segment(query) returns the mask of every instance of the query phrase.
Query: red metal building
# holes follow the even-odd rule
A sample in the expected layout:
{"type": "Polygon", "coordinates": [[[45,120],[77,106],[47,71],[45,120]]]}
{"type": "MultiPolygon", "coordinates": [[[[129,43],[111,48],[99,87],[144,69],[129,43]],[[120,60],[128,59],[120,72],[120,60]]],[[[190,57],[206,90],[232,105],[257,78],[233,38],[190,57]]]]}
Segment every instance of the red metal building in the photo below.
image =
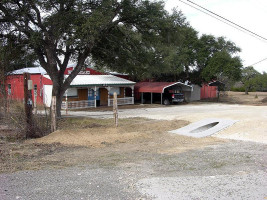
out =
{"type": "Polygon", "coordinates": [[[217,86],[211,86],[208,84],[202,84],[201,91],[201,99],[204,99],[217,98],[218,90],[217,91],[217,86]]]}
{"type": "Polygon", "coordinates": [[[31,94],[33,98],[35,92],[37,97],[36,101],[38,105],[43,103],[43,93],[42,88],[43,90],[43,85],[52,85],[52,81],[44,77],[43,75],[45,72],[42,68],[36,67],[34,68],[26,68],[14,71],[11,74],[7,76],[6,83],[8,98],[16,100],[21,100],[21,102],[24,98],[24,88],[23,73],[28,72],[26,73],[30,73],[30,80],[32,80],[33,90],[31,90],[31,94]]]}
{"type": "MultiPolygon", "coordinates": [[[[34,104],[34,98],[36,95],[36,103],[41,104],[50,105],[49,101],[51,101],[50,97],[52,92],[52,82],[50,78],[46,73],[44,69],[40,67],[33,68],[26,68],[14,71],[7,76],[6,85],[7,92],[8,94],[8,98],[16,100],[23,101],[24,97],[24,88],[23,73],[30,73],[30,79],[32,82],[33,89],[31,91],[31,95],[34,104]]],[[[88,82],[92,79],[95,81],[88,87],[82,86],[79,88],[71,88],[76,91],[77,95],[72,98],[70,91],[68,93],[68,97],[69,101],[75,101],[88,100],[89,96],[88,96],[90,92],[88,88],[96,88],[91,85],[95,85],[101,79],[103,83],[113,80],[117,83],[119,78],[115,80],[114,76],[103,73],[87,67],[84,67],[79,73],[77,77],[83,78],[88,77],[88,82]],[[87,76],[89,75],[94,75],[96,76],[87,76]],[[102,80],[101,77],[103,78],[106,80],[102,80]]],[[[129,88],[131,89],[130,97],[132,96],[133,86],[132,86],[132,90],[130,86],[136,84],[133,82],[128,81],[127,83],[121,82],[125,79],[120,80],[121,86],[115,86],[112,85],[113,89],[117,87],[120,94],[117,98],[124,98],[127,94],[128,85],[130,84],[129,88]]],[[[97,90],[96,94],[98,94],[97,98],[103,103],[106,100],[108,103],[108,92],[113,92],[106,89],[108,88],[101,88],[97,84],[97,90]],[[107,99],[103,100],[104,96],[107,99]]],[[[65,76],[69,75],[72,71],[76,65],[70,65],[65,71],[65,76]]],[[[110,86],[108,89],[112,88],[110,86]]]]}

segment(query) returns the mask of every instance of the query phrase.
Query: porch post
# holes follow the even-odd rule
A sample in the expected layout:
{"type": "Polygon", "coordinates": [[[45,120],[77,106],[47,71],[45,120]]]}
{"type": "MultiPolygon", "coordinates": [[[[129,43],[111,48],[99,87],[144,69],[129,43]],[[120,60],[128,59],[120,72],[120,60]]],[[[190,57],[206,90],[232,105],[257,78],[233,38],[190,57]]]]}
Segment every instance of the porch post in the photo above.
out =
{"type": "Polygon", "coordinates": [[[131,86],[132,92],[132,104],[134,104],[134,86],[131,86]]]}
{"type": "Polygon", "coordinates": [[[94,92],[94,105],[96,109],[97,105],[97,99],[96,101],[97,95],[97,89],[95,85],[94,92]]]}
{"type": "Polygon", "coordinates": [[[141,93],[141,104],[143,104],[143,93],[141,93]]]}
{"type": "Polygon", "coordinates": [[[108,93],[108,106],[110,106],[110,93],[109,95],[110,91],[110,86],[107,87],[108,93]]]}
{"type": "Polygon", "coordinates": [[[124,94],[123,98],[127,97],[125,96],[126,94],[126,90],[124,86],[124,94]]]}
{"type": "Polygon", "coordinates": [[[162,106],[162,101],[163,95],[161,92],[161,104],[162,106]]]}
{"type": "Polygon", "coordinates": [[[67,116],[68,114],[68,90],[66,90],[65,104],[66,114],[67,116]]]}
{"type": "Polygon", "coordinates": [[[151,105],[153,101],[153,93],[151,91],[151,105]]]}

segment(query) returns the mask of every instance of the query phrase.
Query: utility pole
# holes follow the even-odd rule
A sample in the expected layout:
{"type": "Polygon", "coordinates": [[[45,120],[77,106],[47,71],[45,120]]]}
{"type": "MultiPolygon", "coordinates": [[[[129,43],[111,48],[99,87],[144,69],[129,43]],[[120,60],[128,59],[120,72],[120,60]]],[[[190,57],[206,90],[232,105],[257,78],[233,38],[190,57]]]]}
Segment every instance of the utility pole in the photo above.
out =
{"type": "Polygon", "coordinates": [[[28,87],[28,83],[30,79],[30,75],[29,73],[25,73],[23,74],[24,82],[24,103],[26,118],[26,138],[30,138],[35,137],[35,133],[33,124],[32,109],[32,102],[30,92],[28,87]]]}

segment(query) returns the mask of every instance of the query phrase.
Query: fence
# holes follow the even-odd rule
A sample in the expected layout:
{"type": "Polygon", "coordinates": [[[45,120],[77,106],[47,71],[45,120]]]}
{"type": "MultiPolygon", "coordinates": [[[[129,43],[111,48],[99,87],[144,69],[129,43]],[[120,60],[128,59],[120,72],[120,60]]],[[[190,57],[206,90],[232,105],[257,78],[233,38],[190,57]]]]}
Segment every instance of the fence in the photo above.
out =
{"type": "MultiPolygon", "coordinates": [[[[90,108],[95,107],[95,101],[93,100],[85,100],[83,101],[67,101],[68,105],[66,108],[66,101],[62,101],[62,104],[61,109],[65,109],[63,110],[70,109],[68,110],[75,109],[90,108]]],[[[125,105],[134,104],[134,97],[127,97],[125,98],[119,98],[117,99],[118,105],[125,105]]],[[[113,106],[113,99],[109,99],[108,102],[108,106],[113,106]]]]}
{"type": "MultiPolygon", "coordinates": [[[[117,105],[123,105],[134,104],[134,97],[126,97],[124,98],[118,98],[117,101],[117,105]]],[[[113,99],[109,99],[108,104],[108,106],[113,106],[113,99]]]]}
{"type": "Polygon", "coordinates": [[[69,101],[67,102],[68,106],[66,108],[66,101],[63,101],[62,104],[61,108],[64,109],[79,109],[86,108],[95,107],[95,101],[93,100],[85,100],[83,101],[69,101]]]}

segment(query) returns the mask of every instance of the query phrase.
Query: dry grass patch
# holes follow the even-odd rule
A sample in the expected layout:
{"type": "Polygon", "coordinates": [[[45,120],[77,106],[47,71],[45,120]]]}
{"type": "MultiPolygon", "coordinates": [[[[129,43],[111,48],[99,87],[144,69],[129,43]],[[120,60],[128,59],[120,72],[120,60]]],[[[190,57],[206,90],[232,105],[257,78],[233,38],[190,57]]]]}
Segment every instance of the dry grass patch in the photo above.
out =
{"type": "Polygon", "coordinates": [[[175,120],[171,121],[163,121],[138,118],[121,119],[118,128],[114,128],[114,123],[112,119],[67,118],[59,122],[59,130],[42,138],[23,141],[11,142],[0,138],[0,173],[7,172],[12,172],[22,170],[35,170],[47,168],[59,168],[72,166],[95,165],[99,167],[122,166],[128,163],[132,163],[136,164],[151,159],[160,158],[166,154],[177,154],[188,150],[200,148],[223,141],[212,137],[197,139],[168,133],[167,131],[179,128],[188,124],[188,122],[175,120]]]}
{"type": "Polygon", "coordinates": [[[113,144],[118,143],[127,143],[136,140],[140,139],[151,138],[153,134],[158,134],[159,132],[163,132],[179,128],[188,124],[188,122],[182,121],[164,121],[150,120],[141,118],[121,119],[119,127],[114,127],[113,120],[111,119],[103,119],[105,120],[83,118],[76,122],[77,119],[68,119],[61,123],[62,129],[52,133],[42,138],[38,139],[32,141],[39,143],[49,144],[58,143],[65,145],[81,146],[94,147],[99,147],[113,144]],[[63,125],[68,123],[68,126],[63,125]]]}
{"type": "Polygon", "coordinates": [[[223,94],[220,98],[221,103],[222,102],[239,104],[254,105],[267,105],[267,92],[249,92],[249,94],[247,95],[243,92],[237,92],[227,91],[229,92],[224,92],[224,96],[223,94]]]}

